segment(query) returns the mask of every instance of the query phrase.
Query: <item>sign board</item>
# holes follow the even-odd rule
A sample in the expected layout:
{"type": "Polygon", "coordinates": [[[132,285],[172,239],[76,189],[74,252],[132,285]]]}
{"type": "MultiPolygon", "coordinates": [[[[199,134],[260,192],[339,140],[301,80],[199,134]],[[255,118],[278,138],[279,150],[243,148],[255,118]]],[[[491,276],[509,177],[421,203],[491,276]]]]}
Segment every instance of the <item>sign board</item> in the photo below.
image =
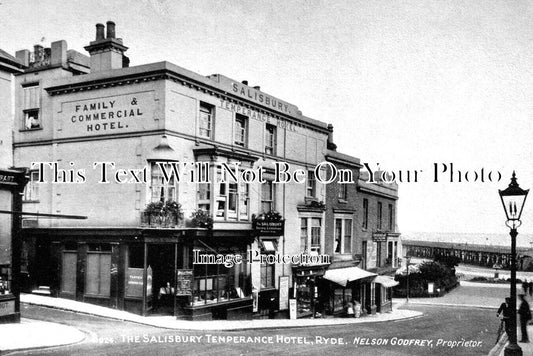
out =
{"type": "Polygon", "coordinates": [[[287,310],[289,306],[288,304],[289,302],[289,277],[287,276],[280,276],[279,279],[279,310],[287,310]]]}
{"type": "Polygon", "coordinates": [[[368,258],[366,268],[368,269],[377,267],[377,244],[376,242],[372,242],[367,245],[367,254],[368,258]]]}
{"type": "Polygon", "coordinates": [[[13,300],[8,300],[10,301],[6,301],[0,302],[0,316],[4,316],[14,314],[15,312],[15,301],[13,300]]]}
{"type": "Polygon", "coordinates": [[[297,318],[297,304],[296,299],[290,299],[289,302],[289,309],[290,319],[292,320],[297,318]]]}
{"type": "Polygon", "coordinates": [[[434,283],[428,283],[428,292],[429,294],[433,294],[434,292],[434,283]]]}
{"type": "Polygon", "coordinates": [[[253,222],[253,228],[257,235],[264,236],[280,236],[284,235],[284,221],[270,221],[258,220],[253,222]]]}
{"type": "Polygon", "coordinates": [[[177,272],[177,283],[176,296],[192,296],[193,274],[193,270],[187,269],[178,269],[177,272]]]}
{"type": "MultiPolygon", "coordinates": [[[[127,268],[126,275],[126,297],[143,297],[143,268],[127,268]]],[[[147,296],[152,295],[152,272],[151,267],[148,267],[147,272],[147,283],[146,287],[147,291],[147,296]]]]}
{"type": "Polygon", "coordinates": [[[387,234],[382,232],[373,232],[372,236],[372,240],[376,242],[380,242],[387,241],[387,234]]]}

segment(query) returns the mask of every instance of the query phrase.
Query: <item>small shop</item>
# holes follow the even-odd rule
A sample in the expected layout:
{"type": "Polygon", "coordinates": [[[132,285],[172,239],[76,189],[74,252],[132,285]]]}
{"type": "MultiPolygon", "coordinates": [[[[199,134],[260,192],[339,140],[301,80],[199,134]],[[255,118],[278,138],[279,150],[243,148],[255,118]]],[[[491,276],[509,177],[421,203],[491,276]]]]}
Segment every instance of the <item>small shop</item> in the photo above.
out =
{"type": "Polygon", "coordinates": [[[372,313],[372,305],[370,293],[372,285],[372,281],[377,275],[367,271],[358,267],[345,267],[347,268],[328,269],[323,277],[323,283],[324,299],[327,314],[338,316],[345,316],[348,305],[351,303],[354,308],[355,316],[360,316],[372,313]]]}
{"type": "Polygon", "coordinates": [[[395,281],[393,277],[385,275],[379,275],[374,278],[373,282],[375,285],[376,312],[392,312],[392,287],[393,287],[399,284],[399,282],[395,281]]]}
{"type": "Polygon", "coordinates": [[[321,295],[319,293],[319,287],[322,277],[326,271],[327,265],[315,265],[311,266],[297,266],[293,267],[293,298],[296,299],[296,318],[315,317],[317,313],[324,314],[321,295]]]}
{"type": "Polygon", "coordinates": [[[20,319],[20,277],[20,257],[21,245],[19,236],[21,225],[21,215],[12,212],[20,212],[22,207],[22,192],[26,183],[25,172],[16,170],[0,170],[0,210],[3,210],[0,214],[0,323],[18,322],[20,319]]]}

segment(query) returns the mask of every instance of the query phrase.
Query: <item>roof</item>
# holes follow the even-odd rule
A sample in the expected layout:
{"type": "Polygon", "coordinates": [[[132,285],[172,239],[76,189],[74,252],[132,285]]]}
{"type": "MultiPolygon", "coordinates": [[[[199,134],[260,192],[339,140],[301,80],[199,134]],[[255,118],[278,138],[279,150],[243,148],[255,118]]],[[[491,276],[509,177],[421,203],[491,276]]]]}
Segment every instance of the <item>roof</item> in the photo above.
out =
{"type": "Polygon", "coordinates": [[[327,160],[336,161],[344,164],[353,166],[361,168],[362,166],[360,163],[360,159],[349,155],[345,154],[332,150],[327,150],[326,157],[327,160]]]}
{"type": "Polygon", "coordinates": [[[13,72],[19,72],[23,67],[23,65],[14,57],[8,53],[1,49],[0,50],[0,65],[1,67],[13,72]]]}

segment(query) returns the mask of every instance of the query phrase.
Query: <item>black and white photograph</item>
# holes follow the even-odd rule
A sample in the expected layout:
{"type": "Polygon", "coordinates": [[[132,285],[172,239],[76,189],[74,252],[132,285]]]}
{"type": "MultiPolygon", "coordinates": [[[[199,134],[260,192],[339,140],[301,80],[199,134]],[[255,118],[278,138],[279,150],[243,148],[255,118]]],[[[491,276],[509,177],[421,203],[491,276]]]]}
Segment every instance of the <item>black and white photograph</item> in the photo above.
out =
{"type": "Polygon", "coordinates": [[[0,0],[0,355],[347,355],[390,356],[461,355],[533,356],[533,200],[527,196],[533,185],[533,3],[526,0],[379,0],[256,0],[93,0],[0,0]]]}

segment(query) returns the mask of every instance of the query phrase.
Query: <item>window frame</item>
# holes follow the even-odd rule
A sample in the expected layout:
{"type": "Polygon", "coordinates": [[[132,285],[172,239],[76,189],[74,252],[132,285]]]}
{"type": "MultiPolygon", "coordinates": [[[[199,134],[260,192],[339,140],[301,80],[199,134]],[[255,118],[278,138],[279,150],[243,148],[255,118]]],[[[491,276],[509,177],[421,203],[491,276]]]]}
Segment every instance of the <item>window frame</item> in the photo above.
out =
{"type": "Polygon", "coordinates": [[[266,178],[265,183],[261,184],[261,212],[266,213],[277,210],[276,209],[276,201],[275,197],[276,193],[275,185],[273,181],[274,180],[267,179],[266,178]],[[269,187],[269,191],[270,199],[266,198],[265,196],[265,188],[269,187]],[[263,206],[267,204],[271,205],[269,210],[265,210],[263,206]]]}
{"type": "Polygon", "coordinates": [[[315,175],[313,170],[309,170],[307,171],[306,184],[306,197],[312,198],[316,198],[317,188],[317,183],[315,175]]]}
{"type": "Polygon", "coordinates": [[[377,225],[376,227],[378,231],[382,231],[383,227],[383,206],[382,202],[377,202],[377,225]]]}
{"type": "Polygon", "coordinates": [[[324,230],[323,217],[314,215],[305,215],[300,217],[300,250],[307,253],[312,254],[321,254],[324,248],[324,230]],[[316,232],[318,228],[318,244],[312,240],[317,237],[316,232]],[[315,227],[312,223],[318,221],[319,225],[315,227]],[[304,234],[304,230],[305,232],[305,237],[304,234]],[[305,220],[305,224],[303,223],[305,220]]]}
{"type": "Polygon", "coordinates": [[[362,224],[362,229],[364,230],[368,229],[369,208],[369,200],[366,198],[364,198],[363,201],[363,206],[362,211],[363,215],[362,224]]]}
{"type": "Polygon", "coordinates": [[[25,203],[36,202],[40,202],[39,191],[39,170],[31,170],[29,173],[30,178],[24,189],[23,202],[25,203]]]}
{"type": "MultiPolygon", "coordinates": [[[[172,166],[167,167],[170,172],[170,178],[169,182],[165,183],[162,182],[154,185],[154,178],[161,179],[164,180],[164,176],[159,167],[158,162],[150,162],[150,171],[149,198],[149,202],[155,203],[160,202],[173,201],[178,202],[178,186],[177,179],[172,171],[172,166]],[[158,200],[154,199],[154,188],[157,187],[160,192],[160,196],[158,200]],[[154,176],[154,172],[157,171],[160,173],[155,178],[154,176]],[[173,193],[169,193],[169,189],[173,189],[173,193]],[[163,193],[161,196],[161,189],[163,189],[163,193]]],[[[172,163],[170,162],[165,162],[166,165],[172,163]]]]}
{"type": "Polygon", "coordinates": [[[272,155],[276,155],[277,137],[277,128],[275,125],[267,123],[265,126],[265,146],[264,150],[265,154],[272,155]]]}
{"type": "Polygon", "coordinates": [[[213,136],[214,131],[215,107],[212,105],[204,102],[200,102],[199,106],[198,127],[198,136],[209,139],[213,139],[214,135],[213,136]],[[203,127],[204,122],[204,118],[203,114],[207,114],[207,128],[203,127]],[[207,133],[202,133],[205,131],[207,133]]]}
{"type": "Polygon", "coordinates": [[[24,131],[39,130],[43,128],[41,114],[41,100],[40,85],[38,81],[33,83],[29,83],[22,85],[23,102],[22,105],[23,111],[22,130],[24,131]],[[31,117],[35,117],[36,124],[30,123],[31,117]],[[36,114],[33,116],[30,114],[36,114]]]}
{"type": "Polygon", "coordinates": [[[236,112],[234,123],[234,144],[241,147],[248,147],[248,117],[244,115],[238,114],[236,112]],[[238,138],[239,135],[239,140],[238,138]]]}
{"type": "Polygon", "coordinates": [[[353,249],[353,217],[345,215],[335,215],[334,220],[334,243],[335,243],[333,251],[335,255],[347,254],[351,254],[353,249]],[[346,249],[346,240],[349,239],[349,247],[347,252],[346,249]],[[337,229],[339,221],[340,223],[340,230],[337,229]],[[349,230],[346,226],[349,220],[349,230]],[[338,231],[340,231],[340,236],[336,236],[338,231]],[[337,253],[337,247],[340,247],[339,251],[337,253]]]}

